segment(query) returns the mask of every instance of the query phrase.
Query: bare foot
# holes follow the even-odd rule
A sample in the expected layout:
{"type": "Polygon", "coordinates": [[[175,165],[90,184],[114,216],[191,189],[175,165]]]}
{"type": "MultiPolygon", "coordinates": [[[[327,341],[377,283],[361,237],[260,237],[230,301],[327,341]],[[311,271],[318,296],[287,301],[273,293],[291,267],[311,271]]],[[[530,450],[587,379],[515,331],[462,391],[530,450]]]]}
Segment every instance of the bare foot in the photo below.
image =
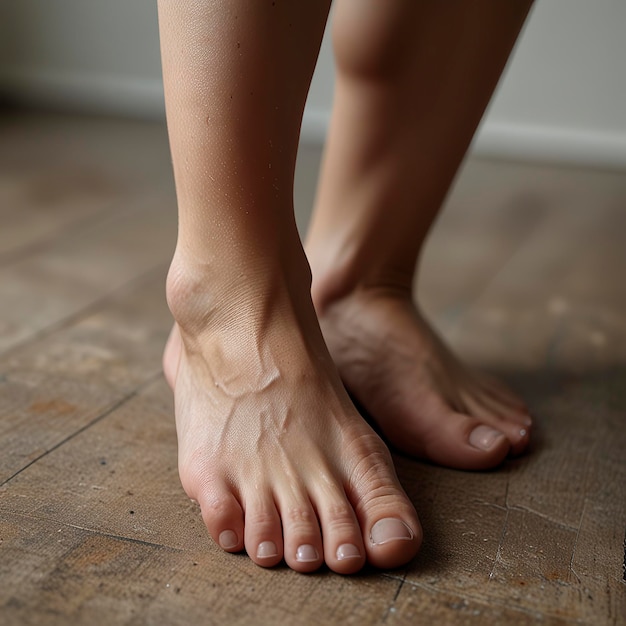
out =
{"type": "Polygon", "coordinates": [[[293,570],[310,573],[325,563],[337,573],[356,573],[367,561],[380,568],[396,568],[414,558],[423,537],[415,510],[399,485],[387,448],[354,408],[343,387],[323,341],[307,291],[293,299],[285,288],[269,290],[271,297],[259,298],[254,289],[240,289],[241,299],[207,292],[207,284],[195,274],[193,286],[180,274],[169,282],[168,301],[179,323],[174,326],[164,354],[164,372],[174,391],[181,481],[187,494],[200,504],[204,521],[214,539],[225,551],[236,552],[245,549],[255,564],[272,567],[284,559],[293,570]]]}
{"type": "Polygon", "coordinates": [[[409,292],[403,290],[366,288],[356,290],[336,301],[318,309],[321,326],[330,352],[349,391],[378,424],[383,433],[394,446],[405,452],[446,466],[463,469],[483,469],[497,466],[509,454],[520,454],[528,444],[531,420],[523,402],[501,384],[471,371],[459,362],[433,331],[414,306],[409,292]]]}

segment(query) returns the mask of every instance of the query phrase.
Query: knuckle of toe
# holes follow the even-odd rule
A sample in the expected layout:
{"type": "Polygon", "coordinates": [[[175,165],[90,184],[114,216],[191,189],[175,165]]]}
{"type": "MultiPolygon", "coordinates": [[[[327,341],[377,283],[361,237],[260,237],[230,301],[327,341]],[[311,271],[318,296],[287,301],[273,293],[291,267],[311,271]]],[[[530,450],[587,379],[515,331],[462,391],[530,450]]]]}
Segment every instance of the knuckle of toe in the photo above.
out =
{"type": "Polygon", "coordinates": [[[394,511],[398,512],[402,508],[397,490],[391,488],[387,485],[379,485],[367,493],[359,500],[357,500],[356,510],[358,515],[376,515],[376,511],[394,511]]]}
{"type": "Polygon", "coordinates": [[[362,456],[354,468],[351,478],[351,484],[363,491],[368,492],[374,489],[378,486],[386,486],[393,487],[395,483],[393,467],[389,452],[385,448],[373,450],[362,456]]]}
{"type": "Polygon", "coordinates": [[[214,521],[220,520],[231,516],[233,507],[231,498],[220,495],[210,495],[204,497],[202,500],[202,512],[205,519],[210,519],[214,521]]]}
{"type": "Polygon", "coordinates": [[[329,526],[335,528],[349,526],[353,526],[355,522],[354,512],[351,506],[347,503],[335,503],[327,507],[325,523],[329,526]]]}
{"type": "Polygon", "coordinates": [[[315,521],[315,517],[313,513],[310,509],[301,507],[290,507],[282,513],[283,520],[293,525],[310,525],[315,521]]]}
{"type": "Polygon", "coordinates": [[[264,511],[249,512],[246,513],[246,525],[255,528],[264,529],[273,528],[276,524],[276,516],[272,513],[268,511],[264,511]]]}

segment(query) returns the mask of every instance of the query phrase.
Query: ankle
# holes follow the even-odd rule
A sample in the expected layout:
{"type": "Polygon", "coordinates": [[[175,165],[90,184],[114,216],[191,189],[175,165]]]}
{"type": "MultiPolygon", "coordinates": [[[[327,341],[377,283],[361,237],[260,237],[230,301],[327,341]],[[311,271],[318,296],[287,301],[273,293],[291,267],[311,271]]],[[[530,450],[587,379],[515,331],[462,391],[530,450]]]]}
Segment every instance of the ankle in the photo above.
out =
{"type": "Polygon", "coordinates": [[[183,335],[196,337],[208,330],[222,332],[255,327],[268,318],[288,309],[299,308],[292,304],[296,302],[305,304],[310,297],[311,272],[305,258],[303,263],[294,258],[288,263],[281,262],[278,257],[269,259],[230,259],[226,262],[197,262],[178,250],[171,263],[166,282],[166,295],[168,306],[183,335]]]}
{"type": "Polygon", "coordinates": [[[242,313],[250,308],[253,288],[242,269],[233,264],[228,270],[223,263],[198,262],[177,250],[171,263],[166,280],[166,298],[171,313],[184,335],[196,336],[206,329],[217,325],[225,309],[236,310],[242,313]]]}
{"type": "Polygon", "coordinates": [[[402,269],[387,266],[363,269],[346,267],[340,265],[326,264],[326,271],[313,272],[313,280],[311,290],[312,299],[318,315],[322,315],[332,306],[341,301],[354,298],[393,298],[412,299],[413,293],[414,271],[402,269]]]}

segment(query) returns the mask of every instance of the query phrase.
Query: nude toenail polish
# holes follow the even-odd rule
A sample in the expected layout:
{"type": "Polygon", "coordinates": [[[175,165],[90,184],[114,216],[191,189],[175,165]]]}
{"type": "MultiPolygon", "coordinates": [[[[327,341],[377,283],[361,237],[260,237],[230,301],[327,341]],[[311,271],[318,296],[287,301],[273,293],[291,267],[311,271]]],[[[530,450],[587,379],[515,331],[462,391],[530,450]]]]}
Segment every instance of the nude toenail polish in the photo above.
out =
{"type": "Polygon", "coordinates": [[[299,562],[314,562],[319,560],[319,555],[317,551],[314,546],[307,544],[299,546],[296,552],[296,560],[299,562]]]}
{"type": "Polygon", "coordinates": [[[374,524],[370,532],[370,539],[373,545],[381,545],[391,541],[400,540],[409,540],[413,539],[414,535],[411,529],[401,520],[394,518],[384,518],[374,524]]]}
{"type": "Polygon", "coordinates": [[[234,548],[238,545],[238,540],[237,536],[235,532],[231,530],[225,530],[220,533],[218,540],[219,544],[222,548],[227,550],[234,548]]]}
{"type": "Polygon", "coordinates": [[[275,543],[272,541],[265,541],[260,543],[257,550],[257,558],[272,558],[278,556],[278,552],[275,543]]]}
{"type": "Polygon", "coordinates": [[[338,547],[336,554],[338,560],[343,560],[357,558],[361,558],[360,552],[356,546],[352,544],[343,544],[338,547]]]}
{"type": "Polygon", "coordinates": [[[469,437],[469,443],[474,447],[481,450],[490,450],[499,438],[504,436],[501,432],[484,425],[478,425],[471,433],[469,437]]]}

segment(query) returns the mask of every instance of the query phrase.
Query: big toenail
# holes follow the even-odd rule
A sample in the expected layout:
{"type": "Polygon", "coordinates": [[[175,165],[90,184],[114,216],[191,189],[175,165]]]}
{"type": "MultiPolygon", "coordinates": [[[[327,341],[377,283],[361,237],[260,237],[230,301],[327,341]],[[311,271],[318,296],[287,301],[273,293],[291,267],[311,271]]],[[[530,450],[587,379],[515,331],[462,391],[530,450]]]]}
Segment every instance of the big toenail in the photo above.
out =
{"type": "Polygon", "coordinates": [[[259,544],[257,552],[257,558],[272,558],[278,556],[276,545],[273,541],[265,541],[259,544]]]}
{"type": "Polygon", "coordinates": [[[478,425],[471,433],[469,437],[469,443],[474,447],[481,450],[488,450],[492,448],[495,443],[499,438],[504,436],[501,432],[484,425],[478,425]]]}
{"type": "Polygon", "coordinates": [[[338,560],[352,559],[361,557],[359,549],[355,545],[351,544],[343,544],[338,547],[336,554],[338,560]]]}
{"type": "Polygon", "coordinates": [[[319,556],[317,551],[314,546],[307,544],[299,546],[296,552],[296,560],[299,562],[314,562],[319,560],[319,556]]]}
{"type": "Polygon", "coordinates": [[[370,534],[370,539],[373,545],[381,545],[394,540],[411,540],[414,536],[412,530],[401,520],[394,518],[384,518],[375,523],[372,528],[370,534]]]}
{"type": "Polygon", "coordinates": [[[238,545],[238,540],[237,536],[235,532],[231,530],[225,530],[220,533],[218,540],[221,547],[226,550],[234,548],[238,545]]]}

